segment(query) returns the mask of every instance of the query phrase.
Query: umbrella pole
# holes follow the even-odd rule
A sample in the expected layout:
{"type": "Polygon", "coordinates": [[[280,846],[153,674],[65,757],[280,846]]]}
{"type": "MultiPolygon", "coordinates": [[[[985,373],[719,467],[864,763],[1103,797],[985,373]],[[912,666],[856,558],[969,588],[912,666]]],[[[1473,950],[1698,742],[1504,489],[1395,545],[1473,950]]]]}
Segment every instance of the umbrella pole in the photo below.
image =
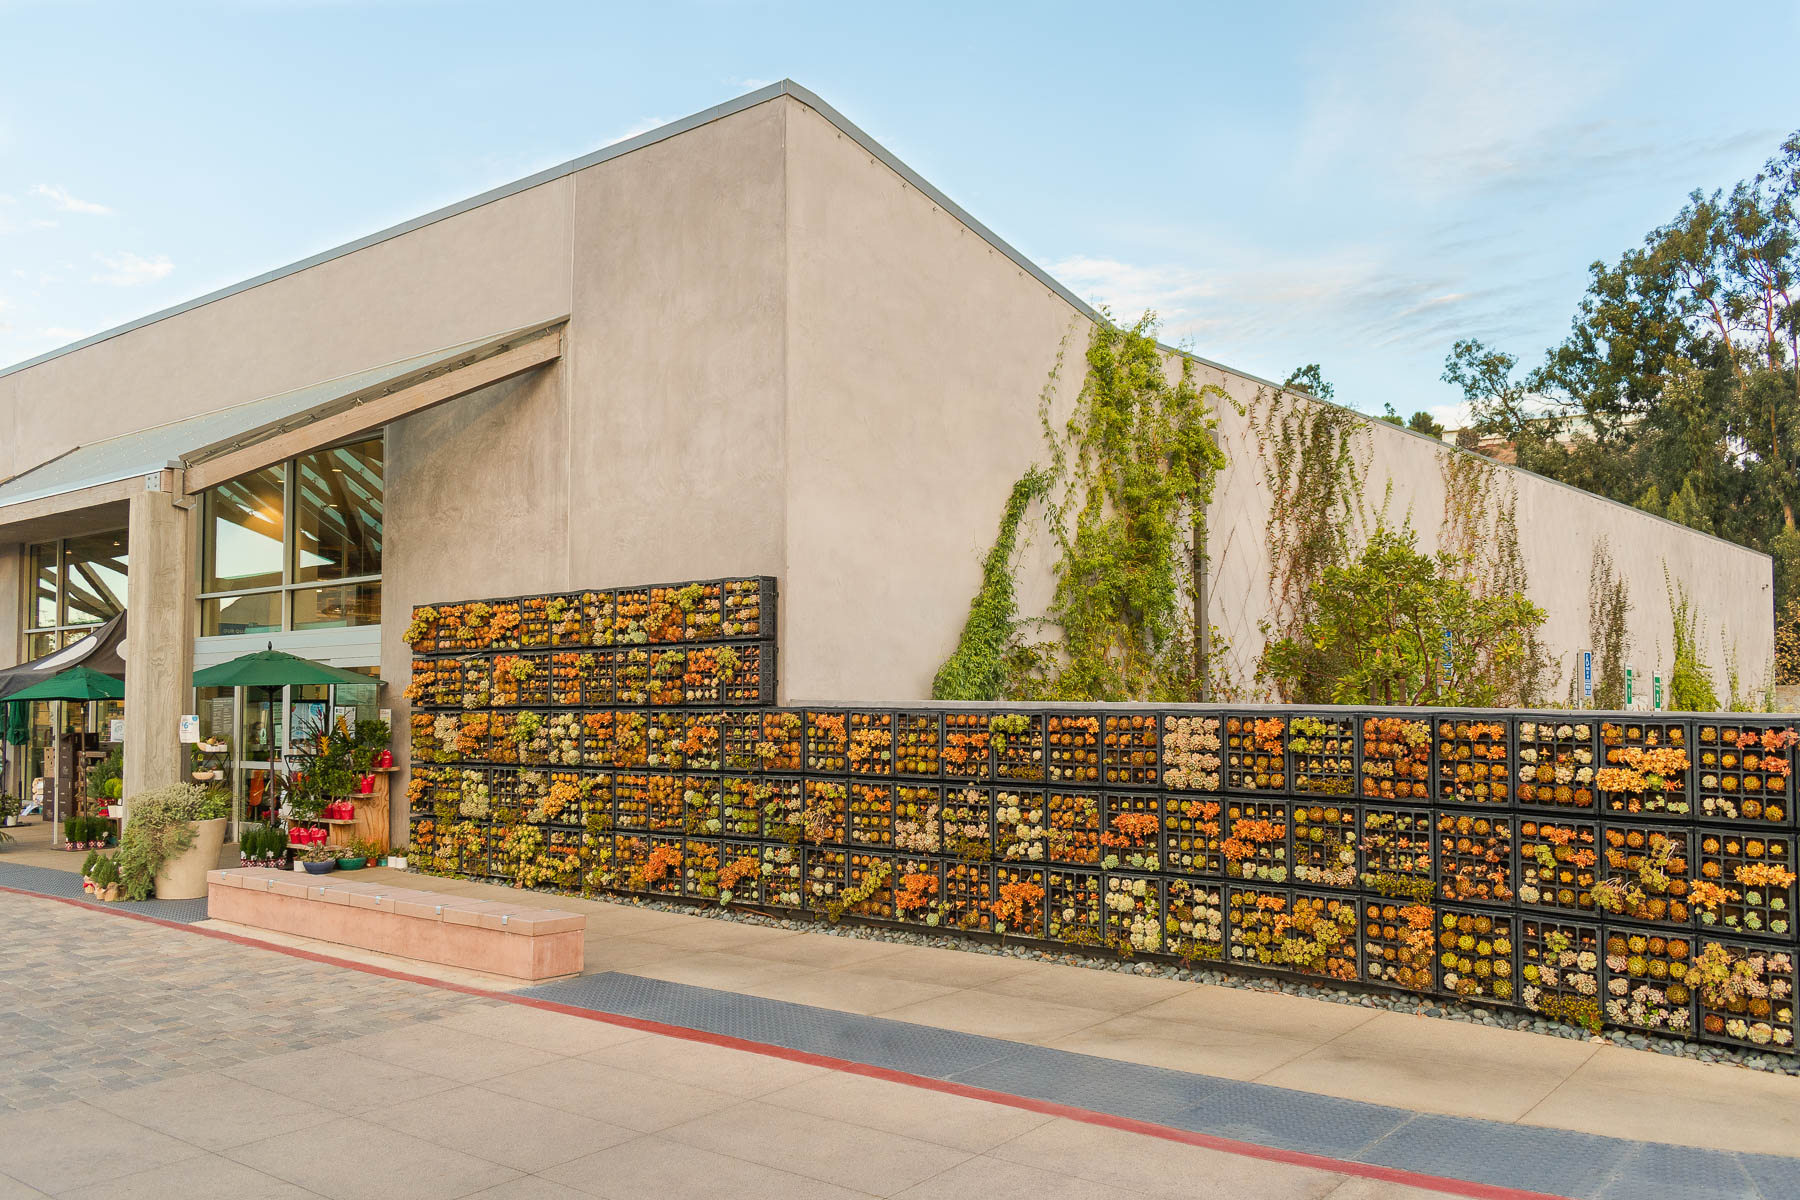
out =
{"type": "Polygon", "coordinates": [[[46,789],[49,800],[53,826],[51,843],[56,846],[62,834],[63,809],[64,805],[62,775],[62,735],[60,702],[50,702],[49,708],[53,730],[52,757],[52,768],[44,773],[52,785],[46,789]]]}
{"type": "MultiPolygon", "coordinates": [[[[276,686],[266,687],[268,711],[268,724],[271,740],[270,752],[271,758],[271,784],[278,770],[285,776],[285,751],[278,753],[278,749],[286,744],[279,736],[280,732],[274,724],[274,714],[276,710],[276,698],[280,688],[276,686]]],[[[279,818],[278,805],[281,792],[273,788],[265,790],[270,802],[271,827],[279,818]]]]}

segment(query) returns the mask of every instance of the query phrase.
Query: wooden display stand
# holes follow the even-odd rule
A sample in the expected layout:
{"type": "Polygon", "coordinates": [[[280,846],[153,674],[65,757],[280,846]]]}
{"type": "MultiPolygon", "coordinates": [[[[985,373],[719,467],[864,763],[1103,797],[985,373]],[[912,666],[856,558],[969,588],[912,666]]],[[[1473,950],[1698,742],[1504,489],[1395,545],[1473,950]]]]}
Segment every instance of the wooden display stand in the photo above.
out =
{"type": "Polygon", "coordinates": [[[372,770],[374,785],[372,793],[349,797],[355,804],[355,818],[351,820],[323,821],[317,823],[328,825],[327,845],[346,846],[357,840],[374,843],[384,851],[390,848],[390,778],[394,768],[377,768],[372,770]]]}

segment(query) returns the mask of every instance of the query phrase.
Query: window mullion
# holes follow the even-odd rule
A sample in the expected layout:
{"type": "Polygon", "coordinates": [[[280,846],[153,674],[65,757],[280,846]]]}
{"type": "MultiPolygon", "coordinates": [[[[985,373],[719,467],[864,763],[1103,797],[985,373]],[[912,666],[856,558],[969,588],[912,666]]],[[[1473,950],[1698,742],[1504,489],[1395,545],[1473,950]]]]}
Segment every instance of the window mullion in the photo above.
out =
{"type": "Polygon", "coordinates": [[[280,620],[282,630],[290,633],[293,629],[292,587],[297,573],[295,561],[298,544],[295,528],[297,520],[298,472],[298,458],[288,460],[284,465],[283,570],[280,604],[281,609],[280,620]]]}

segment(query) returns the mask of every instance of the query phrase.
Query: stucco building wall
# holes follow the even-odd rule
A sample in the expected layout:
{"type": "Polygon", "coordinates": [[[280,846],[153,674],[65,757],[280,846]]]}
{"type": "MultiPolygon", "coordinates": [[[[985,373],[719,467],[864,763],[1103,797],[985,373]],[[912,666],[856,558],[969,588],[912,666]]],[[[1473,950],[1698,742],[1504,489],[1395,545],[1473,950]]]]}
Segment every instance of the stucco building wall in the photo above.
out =
{"type": "Polygon", "coordinates": [[[0,378],[0,430],[0,474],[9,475],[87,442],[217,410],[532,323],[569,311],[569,179],[539,186],[0,378]],[[73,412],[83,415],[77,428],[66,417],[73,412]]]}

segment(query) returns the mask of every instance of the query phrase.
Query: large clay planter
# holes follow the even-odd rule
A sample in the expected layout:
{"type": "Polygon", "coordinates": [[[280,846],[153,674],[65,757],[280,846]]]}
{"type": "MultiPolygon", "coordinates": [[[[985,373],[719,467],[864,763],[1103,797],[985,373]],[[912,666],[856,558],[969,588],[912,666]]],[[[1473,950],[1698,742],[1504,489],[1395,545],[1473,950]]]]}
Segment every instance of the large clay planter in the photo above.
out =
{"type": "Polygon", "coordinates": [[[155,898],[165,900],[206,898],[208,891],[208,871],[216,868],[223,845],[227,818],[191,822],[196,835],[188,850],[163,864],[154,879],[155,898]]]}

